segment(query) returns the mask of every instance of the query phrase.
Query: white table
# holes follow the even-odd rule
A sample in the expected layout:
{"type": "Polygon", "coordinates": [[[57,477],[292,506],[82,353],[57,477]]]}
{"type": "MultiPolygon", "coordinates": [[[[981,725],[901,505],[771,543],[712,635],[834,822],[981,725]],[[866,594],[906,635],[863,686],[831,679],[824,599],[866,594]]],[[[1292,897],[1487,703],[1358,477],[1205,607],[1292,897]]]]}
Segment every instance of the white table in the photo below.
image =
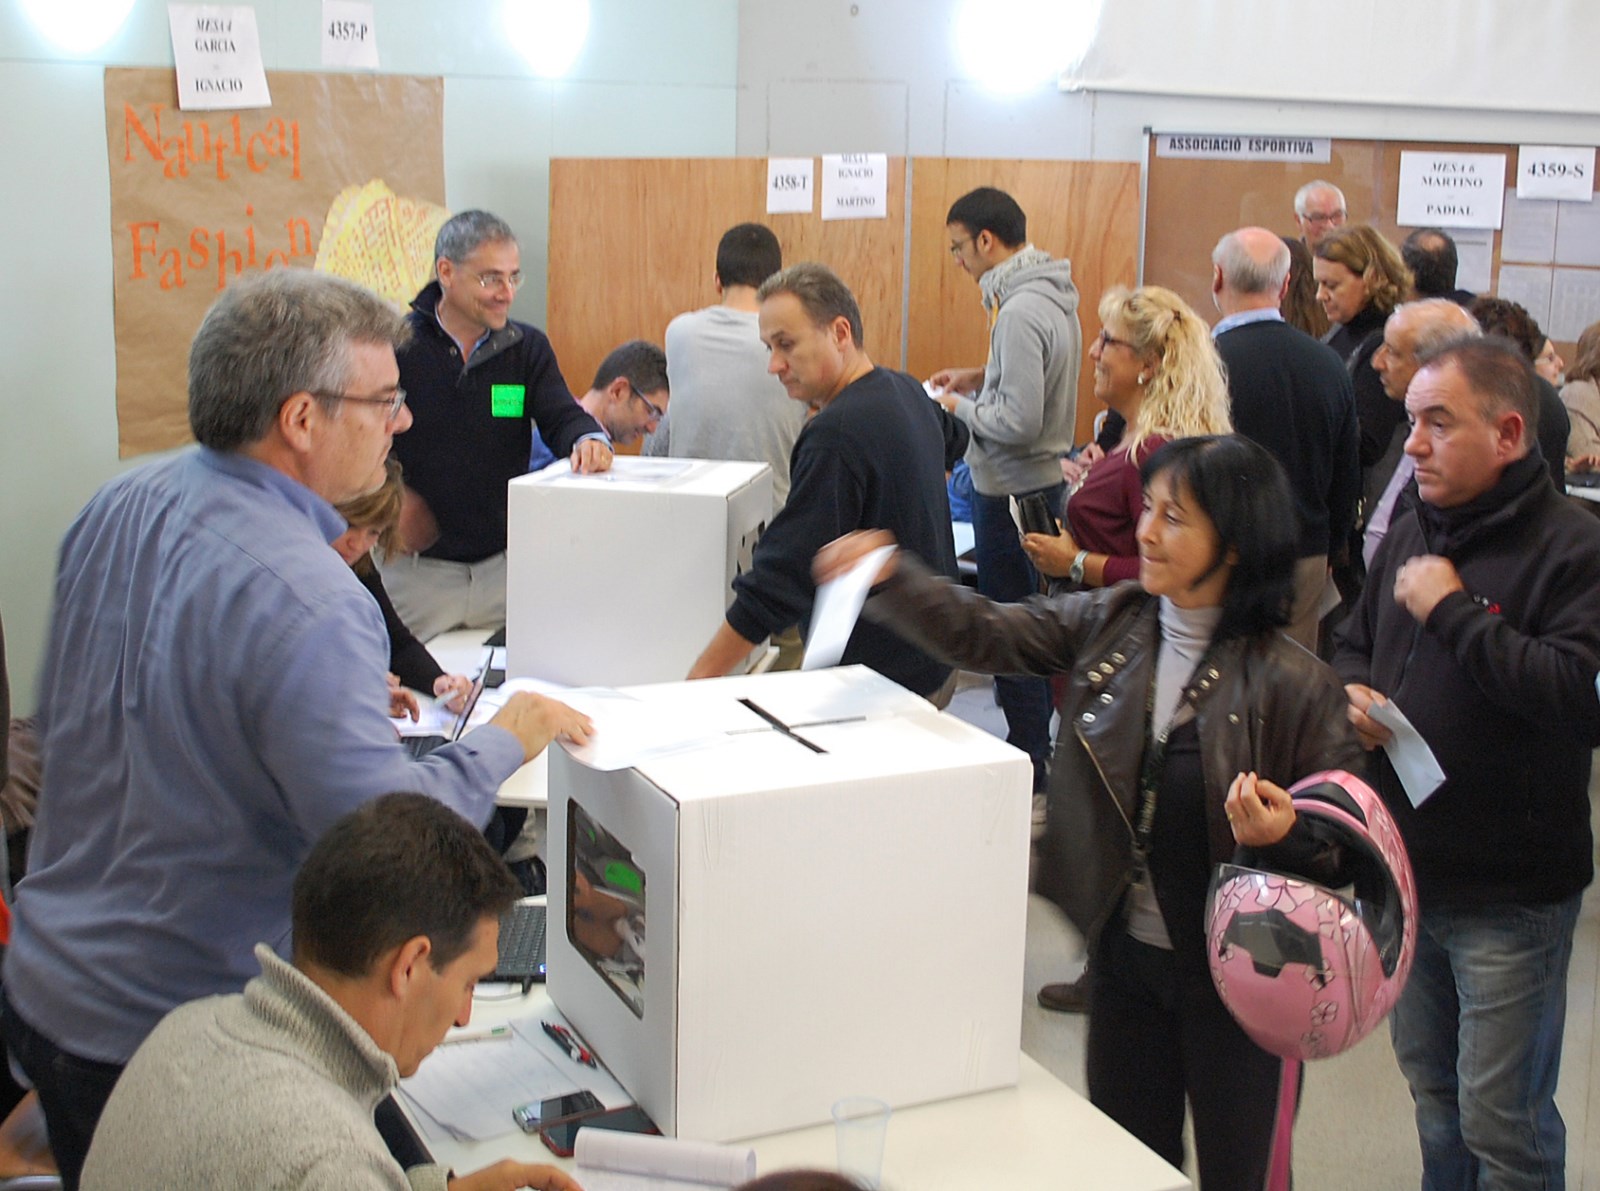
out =
{"type": "MultiPolygon", "coordinates": [[[[462,629],[440,634],[426,643],[429,651],[447,673],[476,674],[483,664],[485,649],[483,643],[490,631],[483,629],[462,629]]],[[[547,807],[548,777],[548,757],[542,752],[538,757],[524,765],[502,784],[495,799],[498,805],[542,810],[547,807]]]]}
{"type": "MultiPolygon", "coordinates": [[[[974,1188],[1002,1188],[1013,1191],[1184,1191],[1191,1183],[1037,1063],[1023,1055],[1018,1086],[896,1110],[888,1126],[882,1184],[886,1191],[970,1191],[974,1188]]],[[[795,1167],[835,1168],[835,1140],[831,1123],[750,1140],[762,1174],[795,1167]]],[[[480,1143],[428,1142],[437,1160],[464,1174],[505,1158],[551,1163],[571,1172],[574,1162],[554,1158],[536,1137],[513,1132],[480,1143]]],[[[537,988],[524,997],[475,1004],[472,1024],[491,1024],[539,1012],[550,1005],[544,989],[537,988]]]]}

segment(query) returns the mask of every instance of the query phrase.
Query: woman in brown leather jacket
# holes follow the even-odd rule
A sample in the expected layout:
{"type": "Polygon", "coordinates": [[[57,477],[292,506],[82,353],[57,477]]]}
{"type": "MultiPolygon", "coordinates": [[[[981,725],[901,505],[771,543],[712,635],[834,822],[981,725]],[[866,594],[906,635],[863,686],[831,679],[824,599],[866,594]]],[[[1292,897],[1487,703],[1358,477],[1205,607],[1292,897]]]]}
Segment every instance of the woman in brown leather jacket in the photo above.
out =
{"type": "MultiPolygon", "coordinates": [[[[1267,1168],[1281,1063],[1249,1041],[1220,1003],[1207,968],[1203,927],[1210,875],[1240,844],[1257,850],[1258,863],[1304,870],[1320,858],[1318,845],[1298,822],[1285,789],[1310,772],[1358,766],[1362,753],[1346,720],[1344,692],[1329,667],[1279,633],[1289,608],[1297,535],[1288,483],[1270,454],[1237,435],[1172,441],[1144,463],[1139,582],[1001,606],[936,577],[902,551],[886,562],[864,613],[950,663],[981,672],[1069,676],[1051,768],[1048,823],[1041,849],[1040,890],[1064,909],[1087,940],[1092,958],[1087,1065],[1090,1100],[1176,1167],[1182,1165],[1185,1102],[1193,1115],[1200,1183],[1204,1191],[1260,1188],[1267,1168]]],[[[889,536],[868,531],[838,540],[817,557],[818,579],[834,576],[889,536]]]]}

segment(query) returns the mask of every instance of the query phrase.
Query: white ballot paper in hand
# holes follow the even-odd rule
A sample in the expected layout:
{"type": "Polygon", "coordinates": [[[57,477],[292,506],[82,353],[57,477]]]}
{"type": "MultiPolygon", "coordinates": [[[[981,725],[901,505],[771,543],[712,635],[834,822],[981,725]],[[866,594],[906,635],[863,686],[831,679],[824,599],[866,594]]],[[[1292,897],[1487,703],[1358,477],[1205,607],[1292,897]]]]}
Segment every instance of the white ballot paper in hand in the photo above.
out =
{"type": "Polygon", "coordinates": [[[1392,700],[1380,702],[1374,701],[1366,713],[1374,720],[1390,730],[1393,738],[1383,746],[1414,807],[1420,807],[1444,781],[1446,776],[1426,741],[1392,700]]]}
{"type": "Polygon", "coordinates": [[[870,552],[847,572],[821,585],[817,590],[812,613],[809,637],[801,666],[802,670],[822,669],[839,664],[877,573],[896,548],[891,544],[870,552]]]}

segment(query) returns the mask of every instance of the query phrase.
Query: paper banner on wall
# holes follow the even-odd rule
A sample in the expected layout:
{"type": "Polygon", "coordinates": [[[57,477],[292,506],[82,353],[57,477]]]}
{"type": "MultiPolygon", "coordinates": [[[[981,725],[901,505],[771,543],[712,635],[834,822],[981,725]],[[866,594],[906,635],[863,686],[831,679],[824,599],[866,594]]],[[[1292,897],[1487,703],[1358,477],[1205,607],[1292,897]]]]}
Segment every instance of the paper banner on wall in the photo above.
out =
{"type": "Polygon", "coordinates": [[[888,218],[887,198],[888,160],[886,154],[841,154],[822,157],[822,203],[821,216],[822,220],[869,219],[888,218]]]}
{"type": "Polygon", "coordinates": [[[1501,223],[1506,154],[1490,154],[1402,151],[1401,158],[1396,222],[1403,227],[1452,227],[1499,228],[1501,223]]]}
{"type": "Polygon", "coordinates": [[[178,84],[178,107],[182,110],[228,110],[270,107],[271,99],[262,59],[254,8],[249,6],[183,5],[168,5],[169,22],[178,84]]]}
{"type": "Polygon", "coordinates": [[[768,158],[766,213],[811,213],[814,203],[814,158],[768,158]]]}
{"type": "Polygon", "coordinates": [[[122,458],[173,447],[190,440],[186,409],[186,359],[195,328],[220,290],[236,276],[278,267],[315,267],[360,282],[402,307],[431,276],[433,238],[444,219],[443,94],[442,80],[390,75],[271,73],[272,109],[184,114],[176,109],[176,83],[172,70],[107,68],[104,80],[110,174],[119,448],[122,458]]]}
{"type": "Polygon", "coordinates": [[[375,34],[374,5],[360,0],[323,0],[321,34],[322,66],[332,68],[379,69],[379,59],[375,34]]]}

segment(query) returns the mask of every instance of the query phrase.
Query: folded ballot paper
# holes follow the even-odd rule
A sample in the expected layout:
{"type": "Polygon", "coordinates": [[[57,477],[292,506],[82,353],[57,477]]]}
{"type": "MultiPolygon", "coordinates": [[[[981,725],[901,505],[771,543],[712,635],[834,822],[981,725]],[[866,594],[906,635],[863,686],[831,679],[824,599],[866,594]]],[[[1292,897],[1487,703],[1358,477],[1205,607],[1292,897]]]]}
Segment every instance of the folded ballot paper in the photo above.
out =
{"type": "Polygon", "coordinates": [[[752,1148],[591,1129],[578,1129],[575,1150],[578,1178],[586,1191],[726,1191],[756,1177],[758,1161],[752,1148]]]}

